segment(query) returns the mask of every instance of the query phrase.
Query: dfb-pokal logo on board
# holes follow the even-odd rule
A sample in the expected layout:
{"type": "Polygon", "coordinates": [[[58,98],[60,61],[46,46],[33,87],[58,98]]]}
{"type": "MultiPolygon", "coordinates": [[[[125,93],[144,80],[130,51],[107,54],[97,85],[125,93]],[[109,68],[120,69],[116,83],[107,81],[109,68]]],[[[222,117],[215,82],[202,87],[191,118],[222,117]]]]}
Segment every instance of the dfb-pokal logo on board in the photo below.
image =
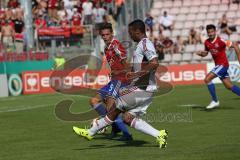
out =
{"type": "Polygon", "coordinates": [[[232,81],[236,82],[240,80],[240,66],[236,64],[231,64],[229,67],[229,68],[228,72],[231,79],[231,81],[232,81]]]}
{"type": "Polygon", "coordinates": [[[40,84],[39,77],[39,73],[28,73],[24,74],[24,80],[25,78],[24,83],[24,90],[27,92],[36,92],[40,91],[40,84]]]}

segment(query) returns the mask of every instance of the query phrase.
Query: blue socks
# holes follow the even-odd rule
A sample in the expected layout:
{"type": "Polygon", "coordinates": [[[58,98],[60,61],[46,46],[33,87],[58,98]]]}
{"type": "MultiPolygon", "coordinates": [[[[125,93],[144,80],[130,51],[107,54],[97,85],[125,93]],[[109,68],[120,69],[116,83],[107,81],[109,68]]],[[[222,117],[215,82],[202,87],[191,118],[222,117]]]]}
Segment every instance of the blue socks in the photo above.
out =
{"type": "Polygon", "coordinates": [[[124,123],[121,116],[119,115],[115,121],[116,124],[118,128],[122,131],[123,135],[127,137],[131,136],[131,135],[128,130],[128,129],[124,123]]]}
{"type": "Polygon", "coordinates": [[[211,81],[207,86],[213,101],[217,102],[218,100],[216,94],[215,86],[211,81]]]}
{"type": "Polygon", "coordinates": [[[105,107],[102,103],[99,103],[93,106],[93,107],[101,117],[105,117],[103,116],[107,115],[107,111],[105,107]]]}
{"type": "Polygon", "coordinates": [[[240,96],[240,88],[234,85],[231,89],[231,91],[239,96],[240,96]]]}

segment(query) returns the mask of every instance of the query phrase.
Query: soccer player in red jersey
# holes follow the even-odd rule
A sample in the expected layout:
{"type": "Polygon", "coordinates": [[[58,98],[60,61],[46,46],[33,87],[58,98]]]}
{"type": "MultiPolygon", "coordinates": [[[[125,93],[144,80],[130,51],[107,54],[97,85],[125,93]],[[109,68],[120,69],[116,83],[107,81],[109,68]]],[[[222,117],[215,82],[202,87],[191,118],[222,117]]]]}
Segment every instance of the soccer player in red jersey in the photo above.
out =
{"type": "Polygon", "coordinates": [[[205,108],[207,109],[211,109],[217,107],[219,107],[219,103],[220,104],[216,95],[215,86],[212,82],[213,79],[217,77],[220,78],[226,88],[239,96],[240,96],[240,88],[232,84],[231,80],[230,80],[228,72],[229,64],[226,54],[226,51],[225,51],[227,47],[232,47],[232,45],[239,56],[239,51],[238,47],[234,46],[232,42],[222,40],[216,33],[216,27],[211,24],[206,26],[207,33],[209,38],[205,41],[204,46],[205,44],[205,51],[198,51],[197,53],[198,55],[203,57],[207,56],[207,55],[209,51],[212,55],[213,59],[215,63],[215,67],[212,69],[210,73],[208,73],[204,80],[207,85],[209,91],[212,98],[212,102],[205,108]]]}
{"type": "MultiPolygon", "coordinates": [[[[110,67],[111,71],[111,81],[105,86],[98,90],[98,94],[95,97],[91,98],[90,103],[93,108],[97,111],[100,116],[105,116],[107,113],[107,109],[108,109],[112,106],[115,101],[119,96],[119,89],[129,84],[129,80],[127,80],[126,75],[126,69],[131,67],[128,66],[127,59],[126,51],[122,44],[116,39],[114,38],[113,33],[112,25],[109,23],[105,23],[100,25],[100,34],[106,45],[104,52],[105,52],[105,56],[110,67]],[[106,104],[106,107],[102,104],[103,100],[106,104]]],[[[121,130],[123,134],[123,136],[118,140],[129,141],[127,140],[132,140],[132,135],[128,132],[127,128],[122,120],[121,116],[117,116],[119,117],[116,119],[114,124],[112,125],[113,129],[111,135],[112,138],[116,136],[116,132],[117,128],[121,130]]]]}

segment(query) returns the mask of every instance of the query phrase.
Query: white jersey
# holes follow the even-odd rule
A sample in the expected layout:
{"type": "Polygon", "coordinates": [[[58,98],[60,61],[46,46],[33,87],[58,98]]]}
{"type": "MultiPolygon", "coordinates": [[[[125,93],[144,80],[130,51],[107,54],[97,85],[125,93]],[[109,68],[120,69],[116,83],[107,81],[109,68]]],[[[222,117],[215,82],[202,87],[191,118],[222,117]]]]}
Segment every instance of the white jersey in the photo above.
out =
{"type": "MultiPolygon", "coordinates": [[[[138,44],[135,51],[133,55],[132,61],[133,65],[133,71],[136,72],[140,71],[141,69],[142,63],[151,61],[154,57],[155,58],[159,56],[157,54],[155,48],[152,42],[147,38],[143,38],[138,44]]],[[[152,91],[152,92],[156,90],[157,88],[155,78],[155,72],[150,72],[150,73],[147,78],[148,80],[146,88],[146,91],[152,91]]],[[[140,85],[138,84],[137,84],[140,79],[141,81],[141,78],[139,78],[134,80],[135,85],[140,85]]],[[[146,77],[145,77],[142,79],[146,80],[146,77]]]]}
{"type": "Polygon", "coordinates": [[[84,2],[82,5],[83,10],[83,14],[84,16],[88,15],[92,15],[93,7],[93,6],[92,2],[84,2]]]}
{"type": "Polygon", "coordinates": [[[94,8],[93,10],[93,14],[95,18],[95,23],[103,23],[104,19],[104,15],[106,15],[106,13],[105,9],[101,8],[94,8]]]}

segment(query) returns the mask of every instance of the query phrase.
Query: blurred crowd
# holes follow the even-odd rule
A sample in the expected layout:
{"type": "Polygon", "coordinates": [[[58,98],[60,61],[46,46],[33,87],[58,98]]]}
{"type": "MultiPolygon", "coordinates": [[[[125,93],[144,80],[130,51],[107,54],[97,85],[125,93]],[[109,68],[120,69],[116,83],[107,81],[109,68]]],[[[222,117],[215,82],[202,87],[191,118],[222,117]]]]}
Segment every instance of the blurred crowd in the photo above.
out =
{"type": "MultiPolygon", "coordinates": [[[[116,22],[122,6],[125,0],[115,0],[115,8],[107,10],[107,4],[112,2],[112,0],[32,0],[32,10],[34,33],[34,39],[37,47],[36,48],[37,51],[45,51],[45,42],[38,41],[38,30],[42,28],[55,26],[58,27],[74,26],[91,25],[98,26],[98,24],[106,21],[112,23],[115,28],[116,22]]],[[[6,50],[6,51],[17,50],[17,52],[22,52],[24,49],[25,38],[24,25],[24,12],[18,0],[9,0],[7,4],[7,8],[1,8],[0,13],[0,27],[1,43],[6,50]]],[[[68,48],[70,44],[68,41],[63,43],[68,48]]]]}
{"type": "MultiPolygon", "coordinates": [[[[147,28],[148,34],[148,35],[154,43],[156,48],[160,55],[159,58],[162,59],[164,58],[164,54],[168,54],[181,53],[184,51],[185,46],[191,44],[189,45],[203,44],[204,42],[207,38],[207,34],[204,26],[200,26],[197,28],[193,28],[195,27],[190,28],[187,36],[183,38],[180,34],[175,37],[171,37],[171,34],[174,29],[175,16],[169,15],[167,11],[164,11],[162,15],[155,19],[148,13],[146,14],[145,23],[147,28]],[[169,34],[169,36],[164,35],[163,33],[167,31],[169,34]],[[158,31],[158,35],[152,33],[155,31],[153,30],[158,31]]],[[[237,30],[235,26],[229,26],[230,21],[224,13],[221,18],[219,20],[217,26],[219,29],[219,34],[225,34],[229,36],[230,35],[237,30]]]]}

